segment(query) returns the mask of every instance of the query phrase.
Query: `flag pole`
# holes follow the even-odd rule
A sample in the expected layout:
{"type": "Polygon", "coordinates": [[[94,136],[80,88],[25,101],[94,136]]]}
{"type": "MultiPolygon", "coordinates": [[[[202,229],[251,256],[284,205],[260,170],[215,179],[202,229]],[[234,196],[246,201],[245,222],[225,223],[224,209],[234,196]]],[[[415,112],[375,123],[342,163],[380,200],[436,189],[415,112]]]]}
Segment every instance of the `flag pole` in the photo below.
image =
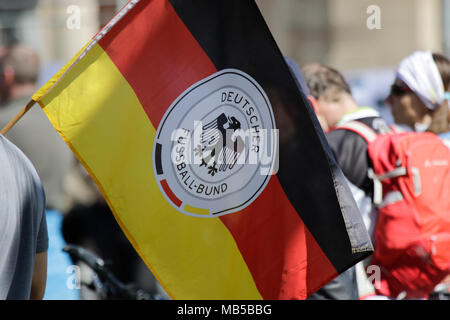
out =
{"type": "Polygon", "coordinates": [[[11,121],[1,130],[0,134],[5,135],[11,127],[13,127],[22,117],[26,112],[28,112],[35,103],[35,101],[34,100],[30,100],[27,104],[11,121]]]}

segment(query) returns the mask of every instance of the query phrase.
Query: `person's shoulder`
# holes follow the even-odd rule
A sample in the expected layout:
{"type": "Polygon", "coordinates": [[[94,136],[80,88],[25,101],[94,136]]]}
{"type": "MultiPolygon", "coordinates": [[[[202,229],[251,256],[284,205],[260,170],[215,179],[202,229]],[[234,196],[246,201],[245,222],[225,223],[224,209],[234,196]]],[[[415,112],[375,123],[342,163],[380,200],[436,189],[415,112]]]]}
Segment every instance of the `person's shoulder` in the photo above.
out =
{"type": "Polygon", "coordinates": [[[27,156],[12,142],[4,136],[0,134],[0,155],[3,160],[2,165],[3,169],[8,165],[8,174],[25,179],[24,181],[32,182],[38,189],[42,188],[41,181],[37,172],[34,166],[27,156]]]}
{"type": "Polygon", "coordinates": [[[31,217],[30,221],[40,221],[45,213],[45,192],[39,176],[31,161],[27,157],[16,145],[0,134],[0,176],[2,176],[1,187],[11,200],[16,202],[18,207],[24,208],[19,211],[23,217],[31,217]]]}
{"type": "Polygon", "coordinates": [[[13,157],[15,161],[22,163],[25,162],[29,162],[29,160],[23,152],[12,142],[6,137],[1,134],[0,135],[0,150],[3,154],[9,158],[13,157]]]}
{"type": "MultiPolygon", "coordinates": [[[[361,134],[358,133],[349,129],[341,128],[338,127],[326,133],[326,137],[327,141],[331,149],[338,160],[338,162],[341,166],[345,166],[344,162],[351,166],[353,161],[357,161],[361,156],[367,152],[368,144],[361,134]]],[[[350,171],[351,167],[348,168],[350,171]]]]}
{"type": "Polygon", "coordinates": [[[326,137],[329,143],[332,144],[350,144],[364,142],[364,139],[357,133],[351,130],[343,128],[337,127],[336,127],[326,133],[326,137]]]}

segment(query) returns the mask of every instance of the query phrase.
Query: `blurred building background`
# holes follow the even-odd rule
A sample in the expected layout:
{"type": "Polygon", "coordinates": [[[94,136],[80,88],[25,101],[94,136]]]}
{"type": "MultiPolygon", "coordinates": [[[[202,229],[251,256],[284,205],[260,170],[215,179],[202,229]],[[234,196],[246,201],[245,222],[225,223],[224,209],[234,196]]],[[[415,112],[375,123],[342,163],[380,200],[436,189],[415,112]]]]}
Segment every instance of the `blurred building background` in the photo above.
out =
{"type": "MultiPolygon", "coordinates": [[[[446,19],[450,14],[450,0],[260,0],[256,1],[270,29],[282,52],[295,60],[301,65],[311,62],[319,62],[328,64],[344,72],[355,89],[354,94],[364,104],[383,104],[372,95],[378,96],[382,93],[359,93],[359,88],[368,86],[373,87],[373,79],[382,79],[378,83],[389,82],[395,65],[404,57],[415,50],[428,50],[450,54],[450,19],[446,19]],[[379,27],[374,29],[368,26],[374,18],[374,13],[368,9],[375,5],[379,10],[379,27]]],[[[42,67],[41,83],[45,82],[87,42],[128,0],[0,0],[0,43],[5,44],[17,41],[25,42],[37,50],[42,60],[42,67]]]]}
{"type": "Polygon", "coordinates": [[[259,5],[274,36],[283,52],[297,59],[300,64],[318,60],[334,66],[340,70],[370,68],[382,68],[396,65],[400,59],[415,50],[424,49],[435,51],[441,51],[445,48],[444,23],[445,8],[449,1],[434,0],[313,0],[257,0],[259,5]],[[366,10],[375,4],[380,10],[380,29],[368,29],[367,22],[371,15],[366,10]]]}
{"type": "MultiPolygon", "coordinates": [[[[395,66],[401,58],[415,50],[422,49],[450,53],[450,43],[449,20],[444,18],[450,14],[450,0],[260,0],[256,1],[282,52],[292,57],[300,64],[317,61],[329,64],[341,70],[348,70],[374,68],[383,68],[395,66]],[[380,29],[369,29],[367,23],[371,16],[366,10],[374,5],[380,8],[380,29]]],[[[128,0],[0,0],[0,42],[3,44],[18,40],[28,43],[38,51],[45,65],[57,61],[68,61],[128,0]]]]}
{"type": "Polygon", "coordinates": [[[383,101],[389,91],[389,86],[393,82],[395,67],[401,59],[416,50],[427,50],[450,54],[450,0],[444,0],[287,0],[256,0],[282,52],[292,57],[301,65],[313,62],[321,62],[334,67],[343,72],[352,87],[352,92],[359,104],[377,107],[388,121],[393,121],[390,111],[383,101]]]}

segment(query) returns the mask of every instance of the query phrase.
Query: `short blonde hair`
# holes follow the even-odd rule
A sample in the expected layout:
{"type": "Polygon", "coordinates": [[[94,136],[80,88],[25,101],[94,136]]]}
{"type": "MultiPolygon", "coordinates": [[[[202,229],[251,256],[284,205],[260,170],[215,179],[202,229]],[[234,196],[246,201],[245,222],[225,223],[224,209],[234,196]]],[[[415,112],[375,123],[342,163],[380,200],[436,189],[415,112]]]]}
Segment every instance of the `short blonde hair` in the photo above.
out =
{"type": "Polygon", "coordinates": [[[344,92],[351,95],[351,91],[350,87],[340,72],[328,66],[321,64],[315,63],[313,64],[308,64],[302,67],[302,72],[308,86],[310,90],[311,95],[317,99],[322,98],[328,101],[333,100],[340,94],[344,92]]]}

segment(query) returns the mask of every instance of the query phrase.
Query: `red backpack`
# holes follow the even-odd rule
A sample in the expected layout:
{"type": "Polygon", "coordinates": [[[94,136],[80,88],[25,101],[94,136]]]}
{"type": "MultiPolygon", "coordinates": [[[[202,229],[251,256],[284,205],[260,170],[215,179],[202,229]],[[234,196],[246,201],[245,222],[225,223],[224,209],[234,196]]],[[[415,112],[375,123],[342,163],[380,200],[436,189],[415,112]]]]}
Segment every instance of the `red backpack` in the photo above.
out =
{"type": "Polygon", "coordinates": [[[356,132],[368,142],[368,154],[372,164],[369,175],[374,180],[374,192],[373,201],[378,210],[378,216],[375,229],[375,249],[371,264],[381,267],[380,282],[375,285],[378,294],[395,297],[402,293],[411,298],[426,297],[450,272],[450,151],[440,138],[431,133],[404,132],[400,133],[394,132],[378,134],[371,128],[358,121],[352,121],[338,128],[356,132]]]}

